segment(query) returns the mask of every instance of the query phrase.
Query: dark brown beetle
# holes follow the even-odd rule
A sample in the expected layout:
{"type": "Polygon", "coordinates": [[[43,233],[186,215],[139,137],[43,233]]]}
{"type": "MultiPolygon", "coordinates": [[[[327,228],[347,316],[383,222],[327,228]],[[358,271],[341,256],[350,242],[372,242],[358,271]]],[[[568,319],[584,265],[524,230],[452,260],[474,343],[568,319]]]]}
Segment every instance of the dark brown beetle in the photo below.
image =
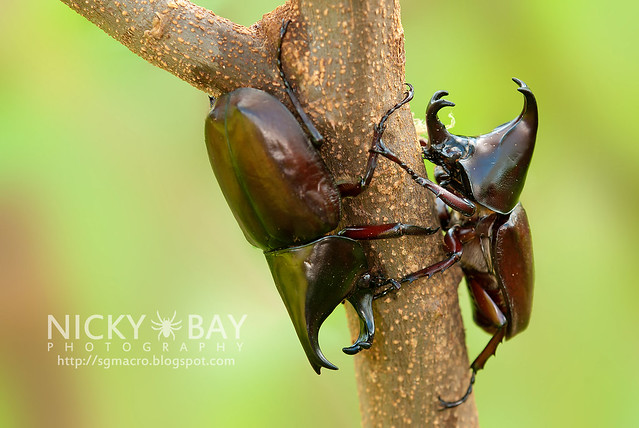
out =
{"type": "MultiPolygon", "coordinates": [[[[278,48],[277,64],[284,87],[306,131],[300,125],[293,114],[274,96],[254,88],[240,88],[215,100],[205,124],[206,143],[212,167],[225,197],[247,240],[253,245],[263,250],[275,283],[287,309],[303,348],[312,367],[319,374],[322,367],[336,369],[323,355],[318,342],[319,329],[326,318],[343,301],[348,299],[360,317],[360,335],[354,344],[342,350],[349,355],[370,347],[374,336],[372,300],[399,286],[395,280],[372,274],[360,240],[390,238],[405,235],[422,235],[436,233],[437,229],[393,223],[344,228],[336,235],[329,235],[337,227],[341,217],[341,197],[358,195],[371,182],[378,155],[370,152],[364,176],[353,183],[336,184],[317,151],[323,139],[303,110],[282,70],[281,46],[289,21],[285,21],[282,26],[278,48]],[[389,288],[375,296],[375,289],[390,283],[389,288]]],[[[378,147],[389,116],[412,98],[413,92],[411,87],[402,100],[384,115],[375,129],[372,147],[378,147]]]]}
{"type": "Polygon", "coordinates": [[[434,94],[427,108],[426,119],[429,141],[421,141],[424,158],[437,165],[435,170],[436,184],[417,174],[382,144],[375,151],[400,165],[414,180],[437,195],[439,217],[445,234],[444,242],[449,254],[448,258],[404,277],[400,282],[408,282],[440,272],[460,261],[472,299],[475,323],[494,336],[471,365],[472,374],[469,387],[463,397],[454,401],[440,400],[442,406],[449,408],[462,404],[472,392],[476,372],[482,368],[504,338],[508,339],[526,329],[531,315],[533,292],[533,254],[530,229],[526,213],[519,201],[534,148],[538,123],[536,99],[530,89],[521,80],[514,79],[524,97],[523,111],[518,117],[487,134],[476,137],[457,136],[449,133],[436,115],[440,109],[455,104],[442,98],[448,92],[440,91],[434,94]],[[457,211],[451,213],[446,205],[457,211]]]}

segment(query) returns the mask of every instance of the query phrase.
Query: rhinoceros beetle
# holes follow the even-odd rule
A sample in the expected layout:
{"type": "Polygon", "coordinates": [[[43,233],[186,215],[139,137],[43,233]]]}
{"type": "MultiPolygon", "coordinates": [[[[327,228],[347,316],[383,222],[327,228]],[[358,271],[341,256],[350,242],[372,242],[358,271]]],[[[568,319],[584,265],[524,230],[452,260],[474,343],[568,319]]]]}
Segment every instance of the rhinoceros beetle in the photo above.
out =
{"type": "Polygon", "coordinates": [[[449,94],[444,91],[436,91],[427,108],[426,121],[429,141],[420,140],[424,159],[435,164],[436,184],[417,174],[381,143],[374,151],[397,163],[418,183],[437,195],[437,207],[442,229],[445,233],[444,242],[449,255],[446,259],[401,278],[400,283],[409,283],[421,277],[429,277],[460,261],[473,303],[474,320],[481,327],[493,335],[488,344],[472,363],[470,384],[463,397],[454,401],[446,401],[439,398],[441,405],[448,408],[462,404],[471,393],[477,371],[481,370],[504,338],[508,339],[521,332],[527,327],[531,315],[533,292],[533,254],[530,229],[525,210],[519,201],[534,148],[538,123],[537,106],[533,92],[520,80],[513,78],[524,97],[523,111],[517,118],[498,127],[488,134],[475,137],[451,135],[436,115],[442,107],[455,105],[442,98],[449,94]]]}
{"type": "MultiPolygon", "coordinates": [[[[354,344],[342,350],[349,355],[371,347],[375,329],[372,308],[375,290],[381,286],[399,287],[396,280],[372,274],[360,240],[390,238],[405,235],[425,235],[434,233],[439,229],[415,226],[398,223],[348,227],[335,234],[328,234],[337,227],[341,217],[341,197],[358,195],[371,182],[378,155],[370,152],[364,175],[357,182],[336,184],[317,151],[324,139],[304,112],[283,71],[281,58],[282,42],[290,21],[283,21],[277,51],[277,65],[284,88],[306,132],[288,108],[272,95],[254,88],[240,88],[222,96],[213,102],[205,124],[206,143],[211,164],[224,195],[247,240],[253,245],[263,250],[277,288],[290,316],[301,344],[313,369],[319,374],[322,367],[338,369],[323,356],[317,337],[322,323],[341,302],[348,300],[360,316],[360,334],[354,344]]],[[[411,85],[402,100],[386,112],[375,129],[372,147],[376,147],[381,140],[389,116],[413,97],[411,85]]]]}

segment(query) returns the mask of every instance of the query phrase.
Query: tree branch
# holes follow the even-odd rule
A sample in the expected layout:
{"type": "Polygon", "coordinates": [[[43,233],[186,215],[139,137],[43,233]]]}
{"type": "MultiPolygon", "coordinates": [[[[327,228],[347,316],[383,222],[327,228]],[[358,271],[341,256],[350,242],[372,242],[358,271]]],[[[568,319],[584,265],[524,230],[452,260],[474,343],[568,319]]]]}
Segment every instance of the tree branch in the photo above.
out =
{"type": "Polygon", "coordinates": [[[275,44],[283,16],[290,16],[289,6],[280,7],[259,23],[249,28],[234,23],[206,9],[184,0],[61,0],[66,4],[88,19],[104,31],[150,63],[166,70],[199,89],[212,95],[219,95],[251,82],[259,88],[267,89],[278,80],[274,60],[275,44]]]}
{"type": "MultiPolygon", "coordinates": [[[[327,141],[322,150],[322,156],[337,179],[351,180],[362,174],[375,125],[387,109],[401,99],[404,89],[404,47],[398,0],[294,0],[270,13],[250,28],[240,26],[184,0],[63,1],[140,56],[213,96],[245,85],[267,90],[288,104],[276,72],[275,49],[282,17],[293,20],[283,46],[284,67],[305,109],[327,141]]],[[[462,275],[458,267],[427,280],[419,281],[375,303],[377,334],[372,348],[354,357],[364,426],[477,426],[477,417],[473,399],[457,408],[440,412],[437,395],[451,400],[464,394],[470,376],[456,289],[462,275]]],[[[381,159],[371,187],[359,197],[344,200],[342,225],[372,224],[396,221],[431,226],[438,224],[433,212],[432,196],[414,184],[392,164],[381,159]]],[[[410,237],[366,243],[373,266],[390,276],[399,277],[443,258],[440,235],[428,237],[410,237]]],[[[386,144],[418,171],[424,171],[410,111],[403,107],[390,118],[384,138],[386,144]]],[[[350,310],[349,323],[354,337],[359,329],[356,317],[350,310]]]]}

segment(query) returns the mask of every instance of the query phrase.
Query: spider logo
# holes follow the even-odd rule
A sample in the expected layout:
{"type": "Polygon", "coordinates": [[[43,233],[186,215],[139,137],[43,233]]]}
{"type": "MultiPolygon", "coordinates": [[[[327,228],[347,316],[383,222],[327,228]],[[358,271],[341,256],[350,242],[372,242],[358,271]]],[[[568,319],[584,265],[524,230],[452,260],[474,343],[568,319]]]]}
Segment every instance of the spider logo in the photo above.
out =
{"type": "Polygon", "coordinates": [[[176,310],[173,316],[170,320],[168,317],[163,319],[160,315],[158,310],[156,311],[159,321],[158,322],[152,320],[151,322],[156,325],[151,327],[154,330],[159,331],[158,336],[159,341],[161,334],[167,339],[171,334],[173,336],[173,340],[175,340],[175,336],[174,332],[182,328],[181,323],[183,321],[173,322],[176,316],[176,310]]]}

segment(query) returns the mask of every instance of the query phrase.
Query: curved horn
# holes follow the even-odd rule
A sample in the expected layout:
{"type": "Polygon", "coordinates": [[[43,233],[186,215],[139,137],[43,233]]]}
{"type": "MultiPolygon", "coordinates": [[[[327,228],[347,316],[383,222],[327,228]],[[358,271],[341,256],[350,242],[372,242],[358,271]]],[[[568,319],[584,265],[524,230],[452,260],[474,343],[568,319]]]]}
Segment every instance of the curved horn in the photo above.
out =
{"type": "Polygon", "coordinates": [[[437,115],[440,110],[445,107],[452,107],[456,105],[452,102],[442,98],[450,93],[446,91],[437,91],[432,97],[427,107],[426,114],[426,122],[430,145],[436,145],[441,144],[448,140],[451,136],[444,125],[442,124],[437,115]]]}
{"type": "MultiPolygon", "coordinates": [[[[275,283],[290,316],[301,344],[313,369],[319,374],[322,367],[334,370],[338,368],[328,361],[321,351],[318,340],[319,330],[325,320],[341,302],[348,298],[360,313],[371,306],[364,303],[359,304],[358,299],[352,300],[362,277],[368,270],[367,260],[362,246],[355,240],[340,236],[328,236],[305,245],[265,253],[275,283]]],[[[372,340],[373,329],[372,320],[367,320],[370,325],[367,330],[366,340],[372,340]]]]}
{"type": "Polygon", "coordinates": [[[519,87],[517,90],[524,95],[524,105],[521,113],[519,117],[528,124],[528,127],[535,130],[535,133],[532,137],[534,141],[538,124],[538,111],[536,99],[530,88],[520,79],[513,77],[512,79],[519,87]]]}

